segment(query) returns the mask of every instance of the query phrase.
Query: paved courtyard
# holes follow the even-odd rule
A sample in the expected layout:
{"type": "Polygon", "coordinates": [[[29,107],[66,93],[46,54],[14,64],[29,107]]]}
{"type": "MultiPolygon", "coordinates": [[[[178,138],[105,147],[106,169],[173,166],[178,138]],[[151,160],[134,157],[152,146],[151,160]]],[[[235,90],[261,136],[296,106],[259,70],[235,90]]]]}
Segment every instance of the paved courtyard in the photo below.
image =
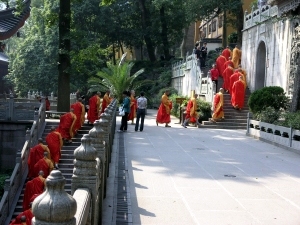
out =
{"type": "MultiPolygon", "coordinates": [[[[132,224],[190,225],[194,224],[207,225],[231,224],[244,225],[250,224],[281,225],[300,225],[300,155],[246,136],[244,130],[221,130],[189,128],[185,129],[176,123],[179,119],[172,118],[171,128],[166,128],[162,125],[156,126],[155,119],[155,111],[149,109],[145,122],[144,132],[134,132],[134,125],[129,125],[128,132],[116,135],[116,139],[123,135],[127,157],[127,162],[129,190],[132,215],[132,224]]],[[[120,123],[120,118],[118,118],[118,128],[120,123]]],[[[110,224],[107,219],[105,224],[110,224]]]]}

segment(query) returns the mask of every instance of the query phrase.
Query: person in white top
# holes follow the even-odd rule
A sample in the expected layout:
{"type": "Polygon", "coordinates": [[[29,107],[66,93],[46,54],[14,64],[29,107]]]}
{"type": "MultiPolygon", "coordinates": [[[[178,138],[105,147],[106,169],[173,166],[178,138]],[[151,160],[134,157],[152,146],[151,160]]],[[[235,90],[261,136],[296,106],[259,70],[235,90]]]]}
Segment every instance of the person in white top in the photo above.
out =
{"type": "Polygon", "coordinates": [[[146,115],[147,100],[144,96],[144,92],[142,92],[141,91],[140,96],[137,100],[137,113],[136,118],[135,131],[138,131],[138,127],[141,132],[143,131],[144,123],[145,113],[146,115]],[[140,126],[139,128],[139,123],[141,117],[141,121],[140,126]]]}

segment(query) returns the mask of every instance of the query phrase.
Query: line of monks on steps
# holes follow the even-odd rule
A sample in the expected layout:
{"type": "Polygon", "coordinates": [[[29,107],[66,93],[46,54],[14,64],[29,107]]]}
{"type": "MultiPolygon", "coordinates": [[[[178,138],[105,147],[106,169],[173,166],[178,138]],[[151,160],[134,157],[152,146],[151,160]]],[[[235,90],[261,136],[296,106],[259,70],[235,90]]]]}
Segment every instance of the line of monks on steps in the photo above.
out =
{"type": "Polygon", "coordinates": [[[224,103],[223,96],[223,91],[228,92],[231,96],[231,103],[234,108],[240,111],[244,106],[245,91],[247,86],[247,80],[246,78],[247,74],[245,70],[241,68],[240,61],[241,63],[241,50],[236,46],[232,52],[228,46],[223,50],[219,57],[216,59],[216,63],[210,71],[212,80],[217,80],[220,75],[223,79],[223,86],[220,90],[215,96],[213,105],[214,111],[211,121],[215,122],[220,119],[224,119],[224,114],[223,107],[224,103]]]}
{"type": "MultiPolygon", "coordinates": [[[[82,103],[82,99],[80,97],[70,108],[70,112],[63,114],[60,118],[60,122],[58,128],[52,127],[50,132],[45,138],[47,145],[44,145],[42,138],[38,139],[38,144],[30,149],[28,160],[28,182],[26,183],[22,205],[23,207],[23,212],[16,217],[10,224],[11,225],[21,224],[26,225],[31,225],[31,221],[34,216],[32,212],[31,205],[35,198],[44,192],[46,185],[45,180],[53,169],[59,169],[58,165],[61,155],[61,149],[64,143],[67,144],[73,142],[71,140],[84,123],[85,121],[85,107],[82,103]]],[[[89,99],[89,104],[87,116],[88,123],[93,124],[95,120],[99,119],[101,114],[110,103],[111,99],[109,96],[109,91],[107,91],[102,100],[100,98],[101,94],[98,92],[89,99]]]]}

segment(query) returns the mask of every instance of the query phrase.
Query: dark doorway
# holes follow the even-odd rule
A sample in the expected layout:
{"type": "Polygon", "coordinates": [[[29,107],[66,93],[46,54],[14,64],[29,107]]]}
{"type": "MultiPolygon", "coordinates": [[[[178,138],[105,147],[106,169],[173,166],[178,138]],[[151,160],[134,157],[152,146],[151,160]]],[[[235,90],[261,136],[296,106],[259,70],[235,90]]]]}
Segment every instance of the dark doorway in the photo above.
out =
{"type": "Polygon", "coordinates": [[[257,90],[262,88],[265,86],[265,82],[266,64],[266,47],[264,42],[260,42],[257,53],[256,58],[256,65],[255,82],[255,90],[257,90]]]}

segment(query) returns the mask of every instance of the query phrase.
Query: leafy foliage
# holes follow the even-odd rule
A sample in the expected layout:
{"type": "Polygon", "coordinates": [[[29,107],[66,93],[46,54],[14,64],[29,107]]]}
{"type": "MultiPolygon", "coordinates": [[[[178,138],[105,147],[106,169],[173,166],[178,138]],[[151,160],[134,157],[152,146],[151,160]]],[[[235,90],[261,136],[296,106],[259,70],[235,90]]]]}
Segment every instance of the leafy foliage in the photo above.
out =
{"type": "Polygon", "coordinates": [[[287,109],[288,105],[288,99],[284,92],[284,90],[280,87],[275,86],[271,86],[269,87],[265,87],[261,89],[254,91],[250,96],[248,102],[249,107],[252,113],[255,114],[264,110],[268,107],[271,107],[277,110],[283,109],[287,109]]]}
{"type": "Polygon", "coordinates": [[[5,180],[10,176],[12,172],[11,170],[7,170],[5,171],[0,173],[0,202],[4,192],[4,188],[5,180]]]}
{"type": "Polygon", "coordinates": [[[281,111],[279,110],[277,110],[273,107],[269,106],[265,108],[263,108],[265,109],[255,114],[255,118],[263,122],[269,123],[273,123],[279,119],[281,115],[281,111]]]}
{"type": "Polygon", "coordinates": [[[300,130],[300,111],[296,111],[298,112],[286,112],[282,114],[282,120],[278,121],[278,123],[276,124],[287,127],[292,127],[294,129],[300,130]]]}
{"type": "Polygon", "coordinates": [[[201,99],[197,99],[197,104],[199,112],[198,111],[199,115],[199,122],[206,121],[208,121],[211,116],[211,104],[201,99]]]}

